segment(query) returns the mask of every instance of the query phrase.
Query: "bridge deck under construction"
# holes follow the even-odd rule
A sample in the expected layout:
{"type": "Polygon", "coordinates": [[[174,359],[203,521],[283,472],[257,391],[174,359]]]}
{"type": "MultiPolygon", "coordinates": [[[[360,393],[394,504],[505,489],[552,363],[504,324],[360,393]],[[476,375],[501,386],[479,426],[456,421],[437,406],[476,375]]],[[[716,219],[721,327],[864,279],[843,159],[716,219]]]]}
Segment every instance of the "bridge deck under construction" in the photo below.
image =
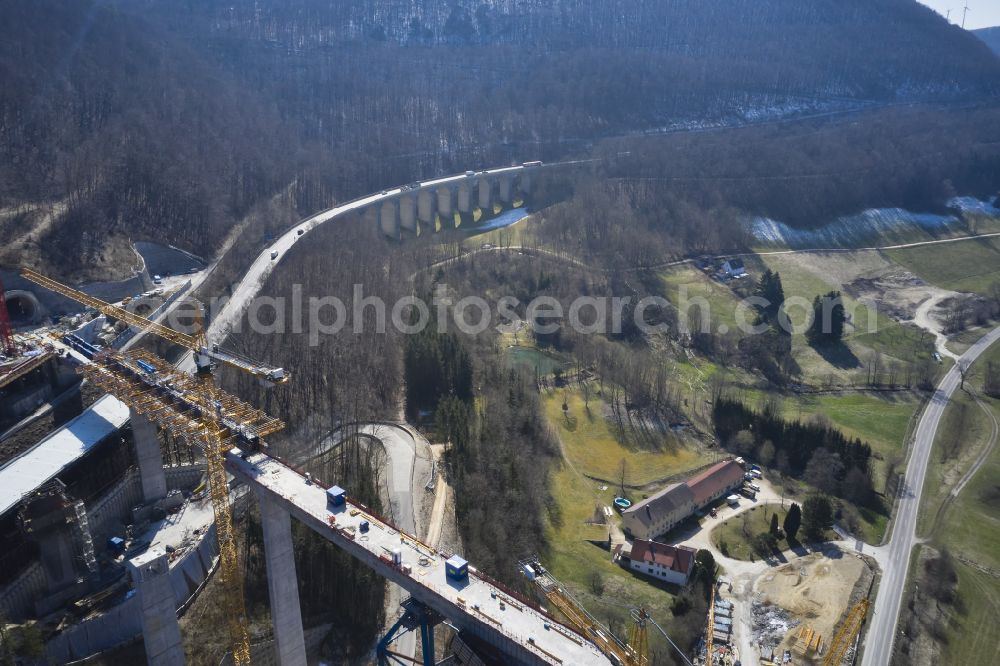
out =
{"type": "Polygon", "coordinates": [[[611,663],[594,645],[541,611],[534,608],[470,566],[468,579],[457,581],[446,576],[445,562],[449,555],[438,551],[399,531],[361,505],[350,500],[338,507],[329,506],[325,488],[315,483],[307,483],[304,477],[287,465],[262,453],[242,457],[237,448],[226,455],[227,470],[284,507],[297,519],[372,568],[381,575],[404,588],[415,598],[439,612],[459,628],[480,636],[492,644],[513,651],[523,663],[590,665],[607,665],[611,663]],[[394,548],[402,552],[401,562],[395,565],[391,559],[394,548]],[[360,531],[363,520],[371,526],[365,534],[360,531]]]}

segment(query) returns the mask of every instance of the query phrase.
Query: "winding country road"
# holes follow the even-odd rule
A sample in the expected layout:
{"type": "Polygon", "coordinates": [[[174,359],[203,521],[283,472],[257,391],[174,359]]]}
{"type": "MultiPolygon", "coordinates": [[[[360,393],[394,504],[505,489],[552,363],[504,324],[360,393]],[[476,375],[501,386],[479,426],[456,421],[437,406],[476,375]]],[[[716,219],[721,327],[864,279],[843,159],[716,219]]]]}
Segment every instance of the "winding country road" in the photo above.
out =
{"type": "MultiPolygon", "coordinates": [[[[418,432],[402,424],[390,423],[369,423],[351,431],[379,442],[386,454],[386,489],[390,507],[389,515],[397,527],[411,534],[419,534],[413,500],[413,495],[424,487],[424,479],[429,477],[430,445],[418,432]],[[420,470],[414,470],[419,461],[420,470]]],[[[341,444],[346,431],[340,430],[333,433],[308,450],[307,455],[313,458],[325,455],[341,444]]],[[[390,626],[394,620],[396,611],[406,594],[402,589],[390,583],[386,605],[390,626]]],[[[396,652],[413,658],[416,648],[415,632],[407,632],[395,641],[393,648],[396,652]]]]}
{"type": "MultiPolygon", "coordinates": [[[[883,575],[869,624],[861,666],[887,666],[891,659],[912,551],[917,542],[916,525],[922,492],[933,443],[945,409],[951,397],[962,382],[957,362],[939,383],[916,428],[911,455],[899,493],[891,538],[886,548],[886,558],[883,575]]],[[[959,363],[972,363],[991,345],[1000,339],[1000,326],[982,337],[960,357],[959,363]]]]}

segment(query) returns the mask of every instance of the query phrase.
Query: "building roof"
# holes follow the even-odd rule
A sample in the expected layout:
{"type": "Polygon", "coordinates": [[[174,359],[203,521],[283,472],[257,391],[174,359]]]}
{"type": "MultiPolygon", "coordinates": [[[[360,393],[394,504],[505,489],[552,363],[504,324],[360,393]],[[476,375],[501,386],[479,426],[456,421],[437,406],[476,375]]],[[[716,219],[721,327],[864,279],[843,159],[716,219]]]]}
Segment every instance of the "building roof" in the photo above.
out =
{"type": "Polygon", "coordinates": [[[745,269],[744,261],[740,258],[734,258],[730,259],[727,262],[731,270],[745,269]]]}
{"type": "Polygon", "coordinates": [[[700,505],[705,503],[712,497],[724,490],[739,484],[744,480],[744,469],[732,459],[714,465],[686,482],[694,496],[696,504],[700,505]]]}
{"type": "Polygon", "coordinates": [[[129,408],[112,396],[106,394],[81,414],[17,457],[0,467],[0,514],[5,513],[20,502],[23,495],[30,493],[71,466],[103,440],[125,425],[129,418],[129,408]]]}
{"type": "Polygon", "coordinates": [[[733,459],[716,464],[685,482],[672,484],[663,490],[635,504],[621,513],[647,526],[654,524],[658,518],[688,504],[692,504],[696,507],[702,506],[722,490],[742,483],[744,471],[733,459]]]}
{"type": "Polygon", "coordinates": [[[653,524],[659,516],[670,513],[690,502],[694,501],[694,496],[685,483],[675,483],[661,491],[633,505],[622,512],[622,514],[638,520],[646,526],[653,524]]]}
{"type": "Polygon", "coordinates": [[[659,564],[671,570],[688,575],[694,566],[696,550],[686,546],[673,546],[657,542],[637,539],[633,541],[629,557],[633,561],[659,564]]]}

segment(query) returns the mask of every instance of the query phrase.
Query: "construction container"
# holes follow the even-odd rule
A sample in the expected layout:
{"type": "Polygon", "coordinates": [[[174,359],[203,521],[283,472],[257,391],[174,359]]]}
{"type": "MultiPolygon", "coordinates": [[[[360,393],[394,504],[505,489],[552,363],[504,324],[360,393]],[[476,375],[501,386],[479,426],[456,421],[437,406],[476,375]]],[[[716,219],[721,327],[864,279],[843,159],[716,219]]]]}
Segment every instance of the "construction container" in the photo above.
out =
{"type": "Polygon", "coordinates": [[[334,485],[327,490],[328,502],[334,506],[343,506],[346,500],[346,491],[338,486],[334,485]]]}
{"type": "Polygon", "coordinates": [[[392,563],[398,567],[402,562],[402,551],[398,548],[394,548],[391,552],[392,559],[392,563]]]}
{"type": "Polygon", "coordinates": [[[456,580],[463,580],[467,578],[468,574],[468,562],[458,555],[454,555],[446,561],[446,573],[447,577],[456,580]]]}

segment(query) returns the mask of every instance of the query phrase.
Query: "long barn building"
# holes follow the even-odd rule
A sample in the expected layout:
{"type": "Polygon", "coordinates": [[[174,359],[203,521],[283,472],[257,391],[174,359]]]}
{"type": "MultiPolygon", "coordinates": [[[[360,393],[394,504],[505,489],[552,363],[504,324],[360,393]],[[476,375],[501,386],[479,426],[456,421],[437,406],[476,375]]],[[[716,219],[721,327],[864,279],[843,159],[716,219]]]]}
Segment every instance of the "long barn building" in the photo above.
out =
{"type": "Polygon", "coordinates": [[[744,479],[744,470],[736,461],[730,460],[716,464],[685,482],[673,484],[656,494],[631,506],[623,512],[623,523],[626,534],[632,538],[651,540],[668,532],[696,512],[740,487],[744,479]]]}

